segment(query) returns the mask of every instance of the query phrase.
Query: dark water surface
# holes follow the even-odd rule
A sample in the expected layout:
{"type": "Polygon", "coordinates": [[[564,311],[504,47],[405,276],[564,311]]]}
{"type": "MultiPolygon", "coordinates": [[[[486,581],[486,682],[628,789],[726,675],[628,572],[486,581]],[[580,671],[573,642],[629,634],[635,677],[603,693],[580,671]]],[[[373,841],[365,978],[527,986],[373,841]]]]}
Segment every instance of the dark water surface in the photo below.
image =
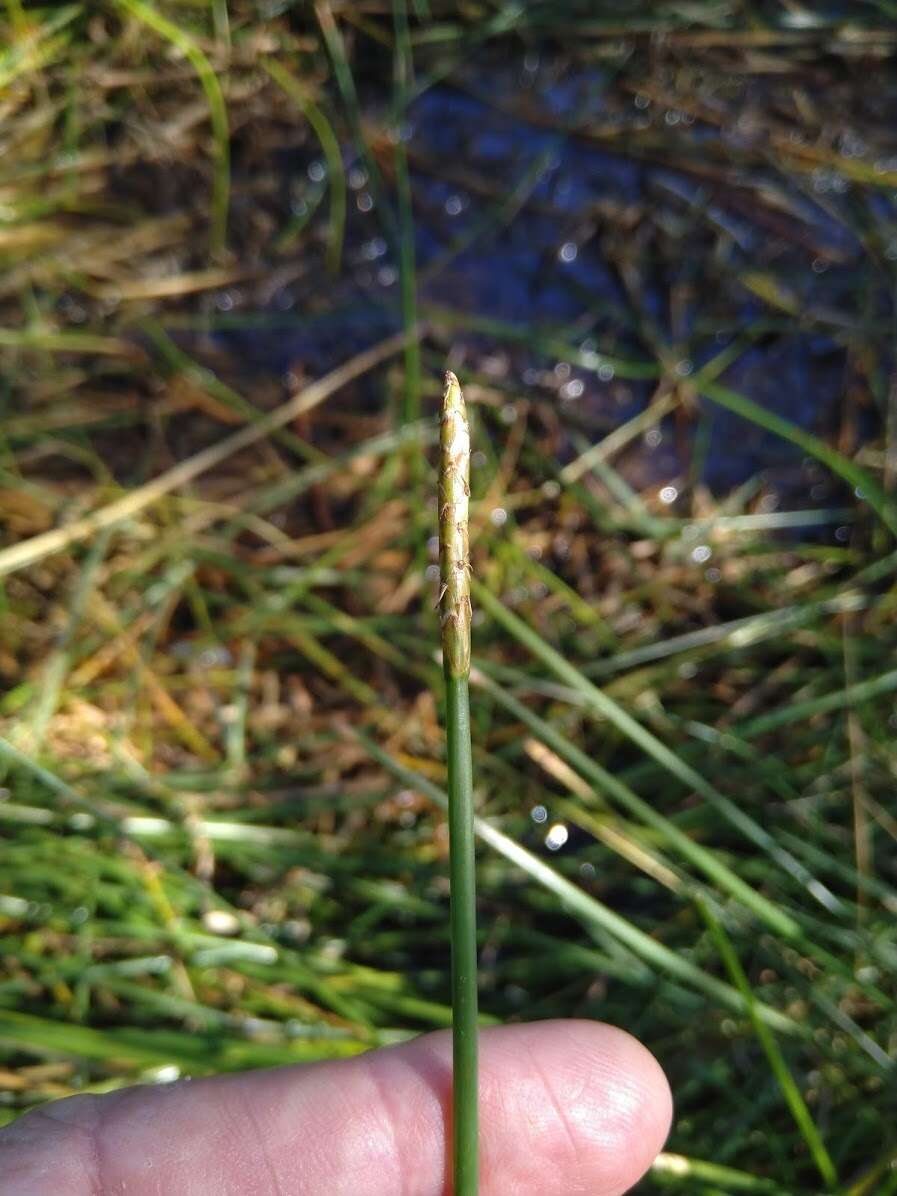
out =
{"type": "MultiPolygon", "coordinates": [[[[891,306],[887,281],[867,254],[861,234],[871,219],[893,220],[896,197],[882,188],[858,186],[832,169],[788,174],[765,145],[766,129],[743,114],[715,124],[634,93],[619,97],[610,71],[554,72],[531,53],[512,66],[470,71],[471,87],[438,83],[414,99],[400,130],[411,172],[418,299],[424,314],[433,305],[470,319],[500,321],[517,333],[518,342],[469,328],[452,343],[467,347],[468,361],[524,388],[541,385],[556,364],[556,397],[596,439],[647,405],[657,382],[622,377],[610,368],[584,370],[526,346],[533,329],[550,332],[584,350],[639,363],[665,362],[683,380],[737,340],[743,347],[720,380],[802,428],[830,438],[842,425],[856,379],[857,347],[884,358],[891,306]]],[[[356,152],[345,148],[349,212],[342,275],[275,295],[267,324],[218,333],[251,369],[325,371],[399,326],[398,221],[384,194],[393,195],[392,181],[381,187],[356,152]]],[[[765,469],[779,471],[795,498],[803,483],[793,467],[802,455],[791,445],[703,399],[695,403],[688,432],[637,445],[620,466],[635,484],[650,484],[691,466],[714,491],[724,491],[765,469]]],[[[297,210],[326,183],[324,162],[297,152],[284,166],[297,210]]],[[[873,405],[861,402],[849,413],[856,437],[868,434],[879,420],[873,405]]],[[[372,155],[385,171],[392,168],[393,144],[372,155]]]]}

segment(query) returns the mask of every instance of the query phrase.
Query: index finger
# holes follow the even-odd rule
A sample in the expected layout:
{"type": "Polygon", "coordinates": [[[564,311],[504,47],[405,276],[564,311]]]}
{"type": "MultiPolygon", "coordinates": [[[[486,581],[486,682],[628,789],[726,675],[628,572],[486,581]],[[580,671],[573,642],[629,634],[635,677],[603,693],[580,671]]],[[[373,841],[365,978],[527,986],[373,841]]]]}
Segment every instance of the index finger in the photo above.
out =
{"type": "MultiPolygon", "coordinates": [[[[105,1096],[79,1096],[41,1107],[0,1133],[0,1175],[10,1196],[94,1196],[125,1192],[130,1196],[404,1196],[444,1196],[449,1190],[451,1039],[442,1032],[349,1060],[125,1090],[105,1096]]],[[[670,1092],[658,1064],[640,1044],[619,1029],[587,1021],[560,1021],[486,1029],[481,1036],[481,1196],[619,1196],[641,1177],[663,1145],[671,1117],[670,1092]]]]}

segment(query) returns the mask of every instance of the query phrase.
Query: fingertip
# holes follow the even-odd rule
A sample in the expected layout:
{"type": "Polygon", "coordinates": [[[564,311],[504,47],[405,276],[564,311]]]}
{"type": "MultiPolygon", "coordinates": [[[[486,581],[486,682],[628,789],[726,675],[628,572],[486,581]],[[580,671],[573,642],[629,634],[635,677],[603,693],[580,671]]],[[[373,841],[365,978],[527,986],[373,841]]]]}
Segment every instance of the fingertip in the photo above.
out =
{"type": "Polygon", "coordinates": [[[605,1184],[608,1194],[625,1191],[647,1171],[661,1150],[669,1134],[673,1113],[672,1095],[666,1075],[654,1055],[639,1041],[626,1031],[610,1025],[581,1020],[560,1023],[569,1037],[568,1051],[573,1061],[573,1077],[585,1074],[591,1078],[584,1083],[579,1100],[573,1104],[571,1116],[581,1128],[585,1141],[594,1147],[598,1170],[597,1181],[605,1184]],[[603,1109],[598,1113],[596,1105],[603,1101],[603,1109]]]}
{"type": "Polygon", "coordinates": [[[666,1140],[672,1117],[672,1099],[666,1077],[652,1054],[628,1033],[602,1023],[580,1020],[565,1020],[502,1028],[484,1034],[485,1117],[498,1103],[506,1117],[492,1120],[501,1140],[496,1142],[485,1121],[484,1148],[484,1189],[488,1194],[512,1190],[552,1193],[589,1192],[593,1196],[621,1196],[646,1172],[666,1140]],[[525,1165],[528,1187],[523,1187],[523,1176],[513,1183],[521,1137],[527,1138],[530,1146],[525,1165]],[[494,1074],[504,1077],[504,1091],[499,1102],[490,1091],[494,1074]],[[514,1136],[506,1118],[515,1114],[524,1134],[514,1136]],[[493,1045],[504,1058],[491,1061],[493,1045]],[[509,1055],[516,1055],[516,1065],[510,1064],[509,1055]]]}

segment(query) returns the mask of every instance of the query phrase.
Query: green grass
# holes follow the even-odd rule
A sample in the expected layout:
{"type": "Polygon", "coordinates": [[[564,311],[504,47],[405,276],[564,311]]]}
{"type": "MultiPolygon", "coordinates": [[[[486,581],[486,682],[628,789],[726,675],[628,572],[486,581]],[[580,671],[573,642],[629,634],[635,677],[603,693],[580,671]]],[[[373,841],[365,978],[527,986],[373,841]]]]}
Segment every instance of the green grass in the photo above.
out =
{"type": "Polygon", "coordinates": [[[0,947],[0,1121],[58,1095],[290,1061],[339,1058],[452,1023],[447,814],[455,763],[443,730],[462,709],[437,660],[436,505],[425,498],[436,457],[438,395],[446,356],[463,375],[475,436],[470,522],[476,610],[469,705],[475,809],[479,1024],[569,1015],[609,1020],[640,1036],[663,1062],[677,1098],[673,1137],[639,1192],[879,1195],[892,1190],[897,885],[893,791],[897,631],[891,328],[878,288],[893,276],[890,130],[862,83],[874,63],[884,111],[897,36],[884,6],[802,23],[781,11],[639,3],[622,13],[564,5],[326,5],[271,15],[249,0],[210,5],[122,0],[102,7],[6,5],[0,18],[3,156],[0,165],[0,947]],[[499,106],[530,93],[495,85],[504,63],[526,72],[535,58],[559,79],[590,63],[615,119],[551,115],[549,136],[601,145],[622,161],[681,170],[702,185],[687,203],[667,194],[579,213],[564,237],[595,239],[618,274],[614,295],[581,296],[582,321],[514,320],[468,308],[455,272],[465,256],[513,244],[522,212],[552,212],[540,179],[553,151],[491,179],[464,163],[427,160],[401,136],[410,102],[440,82],[499,106]],[[770,341],[820,337],[844,354],[837,409],[808,430],[750,398],[736,372],[770,341]],[[724,493],[710,494],[699,478],[711,420],[726,417],[746,441],[763,433],[771,468],[724,493]],[[354,332],[374,233],[396,272],[390,327],[360,346],[354,332]],[[478,199],[477,214],[424,260],[414,225],[430,216],[424,178],[478,199]],[[652,396],[626,421],[561,398],[559,366],[652,396]],[[250,368],[219,332],[300,345],[293,359],[250,368]],[[682,470],[658,476],[648,445],[660,434],[660,450],[688,445],[682,470]],[[733,126],[745,85],[768,137],[733,126]],[[733,330],[726,299],[750,293],[757,313],[733,330]],[[809,207],[838,220],[842,239],[831,245],[809,207]],[[706,305],[695,328],[679,317],[697,298],[706,305]],[[806,253],[804,275],[788,264],[795,243],[806,253]],[[737,239],[757,235],[743,270],[737,239]],[[333,343],[326,370],[308,349],[333,343]]]}

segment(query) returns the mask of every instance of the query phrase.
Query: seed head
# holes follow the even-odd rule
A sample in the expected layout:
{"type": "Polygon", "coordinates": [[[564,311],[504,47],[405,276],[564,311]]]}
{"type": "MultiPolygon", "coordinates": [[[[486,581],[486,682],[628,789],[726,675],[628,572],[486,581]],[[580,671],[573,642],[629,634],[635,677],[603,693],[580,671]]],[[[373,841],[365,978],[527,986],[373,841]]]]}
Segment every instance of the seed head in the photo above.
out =
{"type": "Polygon", "coordinates": [[[440,603],[444,665],[448,675],[454,677],[468,676],[470,668],[470,632],[471,618],[468,516],[469,506],[470,440],[465,402],[456,376],[450,370],[445,376],[441,421],[439,483],[439,533],[441,586],[440,603]]]}

